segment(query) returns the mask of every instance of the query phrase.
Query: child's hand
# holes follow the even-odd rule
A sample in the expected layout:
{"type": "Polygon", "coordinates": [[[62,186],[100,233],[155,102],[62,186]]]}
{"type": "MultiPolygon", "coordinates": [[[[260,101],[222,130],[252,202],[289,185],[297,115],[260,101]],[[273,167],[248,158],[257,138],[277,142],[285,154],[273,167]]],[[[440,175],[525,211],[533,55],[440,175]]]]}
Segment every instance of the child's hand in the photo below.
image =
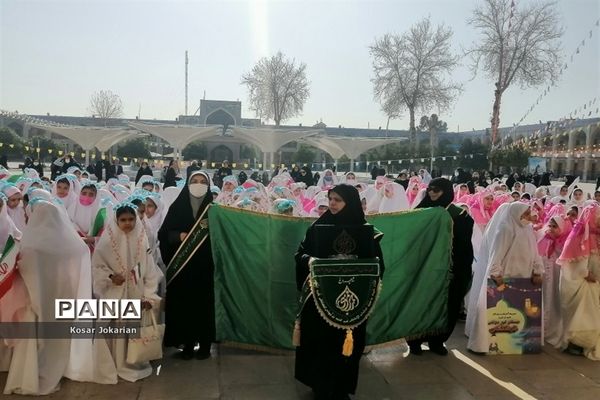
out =
{"type": "Polygon", "coordinates": [[[109,276],[109,277],[114,285],[119,286],[120,286],[125,282],[125,278],[120,274],[113,274],[109,276]]]}

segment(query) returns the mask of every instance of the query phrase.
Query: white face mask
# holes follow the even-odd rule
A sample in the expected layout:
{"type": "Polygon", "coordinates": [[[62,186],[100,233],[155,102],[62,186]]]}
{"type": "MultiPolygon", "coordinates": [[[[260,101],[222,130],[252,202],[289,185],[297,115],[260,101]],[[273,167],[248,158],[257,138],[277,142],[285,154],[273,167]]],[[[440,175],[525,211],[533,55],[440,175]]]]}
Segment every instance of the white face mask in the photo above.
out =
{"type": "Polygon", "coordinates": [[[350,179],[347,179],[346,183],[352,185],[354,185],[356,182],[356,180],[352,178],[348,178],[350,179]]]}
{"type": "Polygon", "coordinates": [[[194,183],[189,185],[189,190],[192,196],[199,198],[202,197],[207,193],[208,189],[208,185],[207,185],[203,183],[194,183]]]}
{"type": "Polygon", "coordinates": [[[459,176],[459,172],[457,170],[454,174],[454,176],[458,177],[459,176]]]}

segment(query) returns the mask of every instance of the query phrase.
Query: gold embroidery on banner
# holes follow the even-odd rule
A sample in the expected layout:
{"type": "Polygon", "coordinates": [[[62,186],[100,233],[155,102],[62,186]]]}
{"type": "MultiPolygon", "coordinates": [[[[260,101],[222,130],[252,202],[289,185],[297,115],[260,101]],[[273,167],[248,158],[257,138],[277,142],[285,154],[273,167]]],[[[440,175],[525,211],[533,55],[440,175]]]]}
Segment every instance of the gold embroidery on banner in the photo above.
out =
{"type": "Polygon", "coordinates": [[[336,307],[344,312],[349,312],[355,309],[359,304],[359,298],[355,293],[351,291],[347,284],[345,288],[342,292],[336,299],[336,307]]]}
{"type": "Polygon", "coordinates": [[[333,250],[338,254],[349,254],[353,252],[356,248],[356,243],[354,239],[344,230],[343,230],[333,242],[333,250]]]}

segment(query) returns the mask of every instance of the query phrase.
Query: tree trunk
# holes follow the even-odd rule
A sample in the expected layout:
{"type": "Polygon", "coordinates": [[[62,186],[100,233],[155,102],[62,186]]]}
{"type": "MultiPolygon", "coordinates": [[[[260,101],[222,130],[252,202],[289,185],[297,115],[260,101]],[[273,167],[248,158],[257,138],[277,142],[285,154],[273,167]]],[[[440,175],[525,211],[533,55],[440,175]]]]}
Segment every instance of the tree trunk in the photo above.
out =
{"type": "Polygon", "coordinates": [[[430,158],[431,156],[430,163],[430,169],[429,173],[432,174],[433,168],[434,158],[436,151],[436,146],[437,148],[436,141],[436,135],[437,131],[435,126],[431,126],[433,127],[430,127],[430,158]]]}
{"type": "Polygon", "coordinates": [[[498,89],[495,90],[493,109],[493,112],[491,121],[492,139],[492,148],[495,144],[498,139],[500,115],[500,108],[502,93],[502,91],[498,89]]]}
{"type": "Polygon", "coordinates": [[[409,107],[410,123],[409,128],[410,136],[409,141],[410,139],[410,146],[415,152],[415,156],[418,151],[418,143],[416,139],[415,117],[415,112],[414,107],[409,107]]]}

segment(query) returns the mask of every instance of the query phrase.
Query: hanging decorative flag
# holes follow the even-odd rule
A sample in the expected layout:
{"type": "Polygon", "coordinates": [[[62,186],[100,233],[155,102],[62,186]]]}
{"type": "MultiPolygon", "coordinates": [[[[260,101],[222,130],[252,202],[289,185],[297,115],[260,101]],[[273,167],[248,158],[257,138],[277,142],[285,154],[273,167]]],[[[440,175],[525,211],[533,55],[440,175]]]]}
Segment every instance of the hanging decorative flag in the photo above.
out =
{"type": "Polygon", "coordinates": [[[391,159],[390,161],[389,159],[387,162],[388,165],[391,165],[392,163],[391,159]]]}
{"type": "Polygon", "coordinates": [[[442,160],[445,161],[446,161],[446,157],[442,157],[442,160]]]}
{"type": "Polygon", "coordinates": [[[425,162],[425,159],[423,158],[421,158],[421,162],[425,162]]]}

